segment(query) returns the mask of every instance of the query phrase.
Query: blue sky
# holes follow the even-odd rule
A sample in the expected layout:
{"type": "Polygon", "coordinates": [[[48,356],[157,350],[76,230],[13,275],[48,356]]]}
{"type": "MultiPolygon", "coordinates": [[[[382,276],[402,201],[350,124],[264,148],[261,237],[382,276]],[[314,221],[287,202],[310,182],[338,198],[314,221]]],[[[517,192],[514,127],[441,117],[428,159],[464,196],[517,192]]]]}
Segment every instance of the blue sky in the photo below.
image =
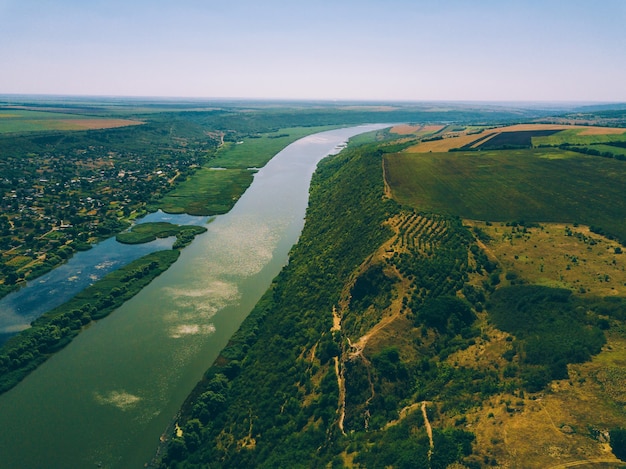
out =
{"type": "Polygon", "coordinates": [[[0,93],[197,97],[216,97],[359,100],[590,101],[626,101],[626,0],[431,0],[289,0],[0,0],[0,93]]]}

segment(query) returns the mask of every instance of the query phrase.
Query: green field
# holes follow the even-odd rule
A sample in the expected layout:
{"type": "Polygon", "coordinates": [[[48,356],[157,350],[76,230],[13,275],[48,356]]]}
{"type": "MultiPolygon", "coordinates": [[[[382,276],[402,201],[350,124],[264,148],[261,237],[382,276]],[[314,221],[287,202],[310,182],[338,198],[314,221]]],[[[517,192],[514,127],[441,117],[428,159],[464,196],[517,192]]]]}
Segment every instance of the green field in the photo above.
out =
{"type": "Polygon", "coordinates": [[[573,129],[569,130],[564,130],[549,136],[535,137],[532,138],[533,146],[558,146],[564,144],[581,145],[585,145],[602,143],[620,141],[626,141],[626,133],[622,134],[616,134],[580,135],[585,129],[573,129]]]}
{"type": "Polygon", "coordinates": [[[186,181],[182,183],[158,202],[158,207],[167,213],[187,213],[191,215],[212,215],[226,213],[234,204],[253,181],[253,172],[246,169],[228,169],[220,170],[208,168],[201,168],[186,181]]]}
{"type": "Polygon", "coordinates": [[[464,218],[494,221],[532,221],[580,223],[599,227],[622,240],[626,241],[626,194],[623,177],[626,165],[623,161],[586,155],[555,149],[411,154],[392,154],[385,157],[386,178],[394,196],[399,202],[422,210],[457,215],[464,218]]]}
{"type": "Polygon", "coordinates": [[[308,127],[288,128],[247,138],[237,142],[226,143],[216,151],[215,157],[210,159],[204,167],[197,171],[187,180],[183,182],[159,201],[158,208],[168,213],[186,213],[194,215],[211,215],[227,213],[253,181],[253,168],[263,167],[270,159],[289,144],[307,135],[331,129],[337,126],[325,126],[323,127],[308,127]]]}
{"type": "Polygon", "coordinates": [[[217,167],[231,169],[242,169],[254,167],[262,167],[277,153],[291,143],[301,138],[311,134],[339,127],[337,126],[319,126],[315,127],[306,127],[286,128],[273,132],[261,134],[246,138],[234,143],[232,142],[224,144],[221,148],[217,150],[216,155],[209,163],[211,167],[217,167]]]}
{"type": "Polygon", "coordinates": [[[591,150],[596,150],[602,153],[609,153],[615,156],[621,156],[626,157],[626,148],[619,147],[605,144],[598,144],[594,145],[590,145],[585,147],[586,149],[591,150]]]}

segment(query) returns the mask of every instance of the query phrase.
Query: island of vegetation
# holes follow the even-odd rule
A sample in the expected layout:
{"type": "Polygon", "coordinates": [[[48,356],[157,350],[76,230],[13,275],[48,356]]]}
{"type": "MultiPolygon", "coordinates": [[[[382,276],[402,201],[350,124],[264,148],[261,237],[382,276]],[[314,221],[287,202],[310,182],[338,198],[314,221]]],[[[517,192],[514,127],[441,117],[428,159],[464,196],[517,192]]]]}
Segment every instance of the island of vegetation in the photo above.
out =
{"type": "Polygon", "coordinates": [[[130,244],[140,244],[153,241],[158,238],[164,238],[174,236],[177,238],[173,246],[174,249],[186,247],[197,235],[208,231],[205,227],[192,225],[182,226],[166,222],[153,222],[134,225],[130,230],[120,233],[116,236],[116,240],[121,243],[130,244]]]}
{"type": "Polygon", "coordinates": [[[598,464],[602,467],[624,467],[626,423],[623,362],[626,349],[626,264],[621,251],[626,244],[626,196],[621,179],[625,169],[620,148],[626,141],[625,128],[569,127],[562,122],[523,127],[437,126],[400,126],[380,135],[378,143],[354,146],[320,164],[313,180],[305,227],[290,261],[188,398],[155,464],[161,467],[308,467],[477,468],[493,466],[561,467],[598,464]],[[608,146],[612,156],[577,150],[598,145],[608,146]],[[487,149],[472,148],[493,141],[487,149]]]}

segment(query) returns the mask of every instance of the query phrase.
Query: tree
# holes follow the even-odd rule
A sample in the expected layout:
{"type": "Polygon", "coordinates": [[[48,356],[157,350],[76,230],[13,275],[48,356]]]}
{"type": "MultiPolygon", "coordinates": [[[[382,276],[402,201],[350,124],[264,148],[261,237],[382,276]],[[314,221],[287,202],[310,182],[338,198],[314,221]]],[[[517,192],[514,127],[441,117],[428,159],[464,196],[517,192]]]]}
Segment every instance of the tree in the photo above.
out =
{"type": "Polygon", "coordinates": [[[612,449],[615,456],[623,461],[626,461],[626,429],[621,428],[617,428],[610,431],[610,444],[612,449]]]}

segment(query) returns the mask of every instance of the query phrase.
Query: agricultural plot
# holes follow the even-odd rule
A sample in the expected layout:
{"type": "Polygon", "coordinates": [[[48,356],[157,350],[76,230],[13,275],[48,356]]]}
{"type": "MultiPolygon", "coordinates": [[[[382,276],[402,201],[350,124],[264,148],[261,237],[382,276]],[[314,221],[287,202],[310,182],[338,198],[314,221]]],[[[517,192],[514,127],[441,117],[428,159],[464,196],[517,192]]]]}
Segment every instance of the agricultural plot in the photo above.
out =
{"type": "Polygon", "coordinates": [[[481,150],[486,150],[499,148],[516,147],[532,147],[532,138],[536,137],[549,136],[560,131],[558,130],[524,130],[526,131],[504,132],[500,132],[485,141],[479,145],[472,147],[481,150]]]}
{"type": "Polygon", "coordinates": [[[614,142],[626,141],[626,129],[602,128],[592,128],[577,127],[566,130],[547,136],[538,136],[533,139],[533,145],[538,146],[557,146],[565,144],[576,145],[584,145],[614,142]]]}
{"type": "Polygon", "coordinates": [[[622,161],[595,157],[557,149],[531,149],[523,150],[414,154],[404,153],[387,155],[384,160],[387,182],[394,197],[401,203],[418,209],[460,216],[464,218],[495,221],[511,221],[515,220],[578,223],[599,227],[622,240],[626,240],[626,194],[623,177],[626,167],[622,161]]]}
{"type": "Polygon", "coordinates": [[[5,133],[17,133],[39,131],[62,130],[85,130],[104,129],[121,127],[144,124],[143,122],[136,120],[112,118],[105,118],[73,114],[24,110],[0,110],[0,134],[5,133]]]}
{"type": "Polygon", "coordinates": [[[255,135],[251,137],[245,138],[237,142],[230,142],[225,144],[216,152],[216,156],[209,163],[211,167],[217,167],[231,169],[243,169],[253,167],[262,167],[275,155],[281,150],[291,143],[307,135],[335,128],[337,126],[323,126],[319,127],[304,127],[280,129],[279,131],[263,134],[255,135]]]}
{"type": "Polygon", "coordinates": [[[421,142],[406,150],[410,153],[446,152],[448,151],[469,150],[481,151],[485,150],[538,147],[538,146],[585,145],[619,142],[626,142],[626,129],[618,128],[577,126],[558,124],[518,124],[496,128],[482,128],[478,127],[456,128],[452,126],[439,129],[434,139],[421,133],[418,127],[412,128],[407,126],[395,128],[395,132],[404,135],[408,135],[410,130],[414,129],[412,135],[418,138],[424,138],[421,142]]]}

